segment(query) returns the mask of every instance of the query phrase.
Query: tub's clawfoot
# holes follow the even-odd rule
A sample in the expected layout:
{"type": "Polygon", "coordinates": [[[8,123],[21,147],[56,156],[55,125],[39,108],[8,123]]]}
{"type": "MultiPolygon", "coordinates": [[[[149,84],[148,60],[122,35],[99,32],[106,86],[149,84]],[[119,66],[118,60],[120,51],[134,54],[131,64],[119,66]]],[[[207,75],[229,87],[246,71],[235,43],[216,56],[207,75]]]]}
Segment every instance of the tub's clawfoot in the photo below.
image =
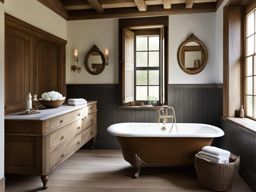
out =
{"type": "Polygon", "coordinates": [[[141,169],[145,163],[136,153],[133,158],[133,160],[132,164],[135,169],[135,174],[134,172],[133,178],[137,179],[139,176],[141,169]]]}

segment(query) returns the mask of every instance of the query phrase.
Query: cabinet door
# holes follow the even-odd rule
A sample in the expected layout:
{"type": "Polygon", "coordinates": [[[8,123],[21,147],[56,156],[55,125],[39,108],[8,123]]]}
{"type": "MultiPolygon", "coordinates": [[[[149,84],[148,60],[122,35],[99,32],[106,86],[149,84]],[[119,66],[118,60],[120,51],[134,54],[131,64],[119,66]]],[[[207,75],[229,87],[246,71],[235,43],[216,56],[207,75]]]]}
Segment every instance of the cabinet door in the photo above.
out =
{"type": "Polygon", "coordinates": [[[6,26],[5,36],[5,111],[7,114],[10,113],[20,111],[25,109],[26,105],[26,98],[27,94],[31,91],[30,88],[31,87],[30,78],[32,69],[30,66],[32,55],[31,53],[32,43],[31,39],[29,35],[21,31],[11,27],[6,26]]]}
{"type": "Polygon", "coordinates": [[[44,39],[36,39],[35,44],[35,60],[36,74],[35,78],[36,84],[36,90],[40,97],[43,92],[46,92],[54,90],[55,91],[60,91],[60,75],[61,57],[60,59],[61,53],[61,46],[55,43],[48,41],[44,39]]]}

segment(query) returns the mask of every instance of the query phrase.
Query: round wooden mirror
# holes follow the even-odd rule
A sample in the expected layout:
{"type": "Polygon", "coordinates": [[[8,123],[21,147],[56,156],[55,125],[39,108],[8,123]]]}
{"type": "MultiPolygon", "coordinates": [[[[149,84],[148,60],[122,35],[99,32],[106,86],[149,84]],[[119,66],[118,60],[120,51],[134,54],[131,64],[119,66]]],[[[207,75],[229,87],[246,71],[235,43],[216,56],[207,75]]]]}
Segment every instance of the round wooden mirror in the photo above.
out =
{"type": "Polygon", "coordinates": [[[194,34],[191,34],[179,47],[177,56],[179,65],[183,71],[189,74],[196,74],[201,72],[205,67],[207,63],[208,59],[208,54],[207,49],[203,42],[197,38],[194,34]]]}
{"type": "Polygon", "coordinates": [[[85,67],[88,72],[93,75],[97,75],[103,72],[104,69],[106,64],[104,55],[103,54],[95,44],[89,51],[86,55],[85,58],[85,67]]]}

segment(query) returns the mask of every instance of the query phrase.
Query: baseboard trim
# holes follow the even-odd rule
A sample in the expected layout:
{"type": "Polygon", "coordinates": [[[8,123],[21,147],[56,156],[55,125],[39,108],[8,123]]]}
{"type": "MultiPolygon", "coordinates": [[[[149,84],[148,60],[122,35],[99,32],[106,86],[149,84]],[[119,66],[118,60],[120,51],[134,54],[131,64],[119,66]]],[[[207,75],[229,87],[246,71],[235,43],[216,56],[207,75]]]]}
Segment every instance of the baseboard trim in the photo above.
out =
{"type": "Polygon", "coordinates": [[[0,181],[0,192],[4,192],[5,190],[5,178],[2,178],[0,181]]]}

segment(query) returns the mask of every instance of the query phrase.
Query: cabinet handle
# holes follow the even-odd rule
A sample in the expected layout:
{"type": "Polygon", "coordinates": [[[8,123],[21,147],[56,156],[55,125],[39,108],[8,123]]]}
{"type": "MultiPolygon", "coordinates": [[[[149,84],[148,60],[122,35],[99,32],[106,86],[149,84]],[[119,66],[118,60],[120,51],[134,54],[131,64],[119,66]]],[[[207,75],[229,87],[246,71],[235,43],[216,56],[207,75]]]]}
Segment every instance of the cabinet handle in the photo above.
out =
{"type": "Polygon", "coordinates": [[[77,130],[80,130],[81,127],[79,127],[81,126],[77,127],[77,130]]]}
{"type": "Polygon", "coordinates": [[[63,140],[64,138],[64,136],[61,136],[60,140],[63,140]]]}
{"type": "Polygon", "coordinates": [[[63,155],[62,153],[60,157],[63,158],[65,156],[64,152],[63,155]]]}
{"type": "Polygon", "coordinates": [[[63,123],[63,120],[61,120],[58,122],[63,123]]]}

